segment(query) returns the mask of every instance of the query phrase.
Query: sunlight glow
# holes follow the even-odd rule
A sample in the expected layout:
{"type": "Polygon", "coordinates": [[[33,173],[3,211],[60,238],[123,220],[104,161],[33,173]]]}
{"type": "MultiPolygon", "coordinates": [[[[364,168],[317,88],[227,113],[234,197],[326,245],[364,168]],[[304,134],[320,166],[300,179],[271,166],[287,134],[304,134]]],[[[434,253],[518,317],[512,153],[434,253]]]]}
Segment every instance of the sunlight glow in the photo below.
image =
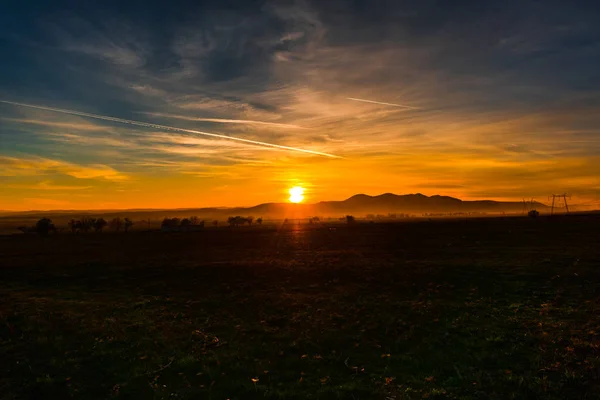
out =
{"type": "Polygon", "coordinates": [[[289,195],[290,193],[289,201],[293,203],[299,203],[303,201],[304,197],[304,188],[303,188],[299,186],[296,186],[289,189],[289,195]]]}

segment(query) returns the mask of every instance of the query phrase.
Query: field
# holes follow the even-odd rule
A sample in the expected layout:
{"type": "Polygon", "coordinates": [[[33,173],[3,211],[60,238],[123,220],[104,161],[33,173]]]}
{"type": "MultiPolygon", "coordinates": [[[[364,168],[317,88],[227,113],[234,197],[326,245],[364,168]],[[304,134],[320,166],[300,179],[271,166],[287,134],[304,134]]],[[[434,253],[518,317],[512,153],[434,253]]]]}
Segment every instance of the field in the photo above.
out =
{"type": "Polygon", "coordinates": [[[118,398],[163,399],[411,399],[434,398],[469,399],[533,399],[600,398],[600,216],[577,216],[550,218],[503,218],[325,226],[295,225],[206,229],[200,232],[165,233],[157,231],[46,236],[0,235],[0,397],[7,399],[27,398],[90,399],[118,398]]]}

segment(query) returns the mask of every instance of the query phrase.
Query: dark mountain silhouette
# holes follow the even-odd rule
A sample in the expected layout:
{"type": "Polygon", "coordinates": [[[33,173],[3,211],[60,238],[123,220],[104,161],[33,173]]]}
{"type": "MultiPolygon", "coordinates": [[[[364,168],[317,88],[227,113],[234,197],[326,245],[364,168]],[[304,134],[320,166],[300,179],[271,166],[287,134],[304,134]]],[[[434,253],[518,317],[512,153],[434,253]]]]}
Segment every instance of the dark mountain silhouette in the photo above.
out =
{"type": "MultiPolygon", "coordinates": [[[[415,194],[397,195],[389,193],[376,196],[361,194],[355,195],[344,201],[318,203],[317,206],[324,211],[337,211],[352,212],[365,211],[370,213],[395,212],[429,213],[434,212],[442,213],[469,212],[523,212],[523,202],[501,202],[488,200],[464,201],[453,197],[436,195],[432,196],[427,196],[419,193],[415,194]]],[[[547,206],[535,201],[530,207],[544,212],[547,206]]]]}
{"type": "MultiPolygon", "coordinates": [[[[273,214],[281,217],[292,209],[298,213],[306,213],[310,215],[336,216],[342,214],[352,214],[360,216],[367,214],[388,213],[455,213],[459,212],[468,213],[476,212],[483,213],[521,213],[523,209],[523,202],[503,202],[487,200],[465,201],[452,197],[439,195],[427,196],[419,193],[415,194],[397,195],[390,193],[375,196],[371,196],[364,194],[358,194],[342,201],[327,201],[311,204],[267,203],[244,209],[237,209],[240,213],[247,212],[263,215],[273,214]]],[[[537,202],[528,203],[527,207],[534,208],[542,212],[548,209],[547,205],[537,202]]]]}
{"type": "MultiPolygon", "coordinates": [[[[224,219],[228,217],[237,215],[270,218],[302,218],[310,216],[338,217],[350,214],[360,217],[370,214],[409,213],[419,215],[426,213],[503,213],[523,213],[523,202],[503,202],[487,200],[465,201],[453,197],[436,195],[428,196],[419,193],[415,194],[398,195],[390,193],[386,193],[375,196],[358,194],[342,201],[327,201],[311,204],[265,203],[250,207],[221,208],[223,207],[174,209],[167,210],[147,209],[113,210],[65,210],[14,212],[7,214],[2,218],[9,218],[18,216],[31,218],[49,215],[54,215],[66,217],[71,215],[82,216],[102,216],[106,218],[111,218],[117,216],[126,216],[137,220],[146,219],[158,220],[167,217],[187,217],[195,215],[203,219],[224,219]]],[[[532,208],[542,212],[549,212],[549,207],[539,202],[527,203],[528,209],[532,208]]]]}

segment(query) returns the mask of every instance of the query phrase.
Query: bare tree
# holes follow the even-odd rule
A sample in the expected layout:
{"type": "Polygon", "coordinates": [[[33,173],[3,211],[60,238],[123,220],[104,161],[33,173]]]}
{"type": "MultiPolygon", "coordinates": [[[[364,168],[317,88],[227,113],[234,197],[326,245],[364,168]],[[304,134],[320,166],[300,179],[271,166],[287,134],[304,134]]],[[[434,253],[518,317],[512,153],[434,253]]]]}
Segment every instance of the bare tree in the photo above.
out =
{"type": "Polygon", "coordinates": [[[116,217],[112,219],[110,223],[110,228],[115,231],[118,232],[120,231],[123,226],[123,222],[120,217],[116,217]]]}
{"type": "Polygon", "coordinates": [[[68,224],[68,225],[71,230],[71,231],[73,234],[77,232],[78,226],[78,221],[74,220],[76,219],[71,219],[68,224]]]}
{"type": "Polygon", "coordinates": [[[108,224],[106,220],[103,219],[105,218],[100,218],[94,221],[94,228],[96,232],[102,232],[103,228],[107,226],[108,224]]]}
{"type": "Polygon", "coordinates": [[[132,221],[128,218],[124,218],[123,223],[125,233],[126,232],[128,232],[129,228],[134,225],[133,221],[132,221]]]}
{"type": "Polygon", "coordinates": [[[83,217],[80,221],[79,219],[78,229],[86,233],[93,228],[95,221],[95,219],[87,217],[83,217]]]}

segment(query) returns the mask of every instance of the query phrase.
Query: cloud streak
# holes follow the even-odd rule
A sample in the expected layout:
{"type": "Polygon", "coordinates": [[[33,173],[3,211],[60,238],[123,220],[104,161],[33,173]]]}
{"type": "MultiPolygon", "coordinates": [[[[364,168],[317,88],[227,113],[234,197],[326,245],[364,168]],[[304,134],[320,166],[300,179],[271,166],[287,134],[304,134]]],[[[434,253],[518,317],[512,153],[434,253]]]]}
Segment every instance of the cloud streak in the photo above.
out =
{"type": "Polygon", "coordinates": [[[416,110],[420,108],[416,107],[404,105],[392,103],[382,102],[371,100],[355,98],[347,97],[346,99],[354,101],[356,101],[375,104],[384,105],[402,108],[416,110]]]}
{"type": "Polygon", "coordinates": [[[0,103],[10,104],[11,105],[49,111],[97,119],[125,124],[145,127],[155,129],[163,129],[169,131],[197,134],[216,138],[237,141],[256,146],[276,148],[280,150],[296,152],[322,156],[333,158],[343,158],[339,156],[327,153],[311,150],[281,145],[265,142],[206,132],[161,125],[154,124],[138,121],[119,118],[64,109],[14,102],[0,99],[0,103]]]}
{"type": "Polygon", "coordinates": [[[97,164],[85,166],[59,160],[40,157],[35,157],[21,158],[0,156],[0,176],[37,176],[47,173],[56,173],[66,175],[80,179],[97,179],[101,178],[110,181],[118,182],[127,180],[129,177],[106,165],[97,164]]]}
{"type": "Polygon", "coordinates": [[[206,118],[190,117],[182,115],[167,114],[163,113],[143,112],[142,114],[153,116],[160,117],[184,120],[189,121],[206,122],[237,124],[257,125],[261,125],[277,127],[281,128],[302,129],[311,129],[293,124],[278,123],[274,122],[239,119],[232,119],[210,118],[206,118]]]}

